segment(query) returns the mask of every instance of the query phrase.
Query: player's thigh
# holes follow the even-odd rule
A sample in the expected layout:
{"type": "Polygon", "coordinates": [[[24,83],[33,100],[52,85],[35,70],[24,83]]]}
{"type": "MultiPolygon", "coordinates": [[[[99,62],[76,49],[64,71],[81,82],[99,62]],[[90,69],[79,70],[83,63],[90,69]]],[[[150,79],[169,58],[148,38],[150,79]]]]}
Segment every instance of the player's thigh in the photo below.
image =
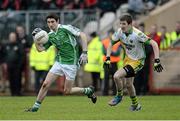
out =
{"type": "Polygon", "coordinates": [[[53,82],[58,79],[59,75],[55,74],[51,72],[48,72],[47,76],[46,77],[44,82],[42,83],[48,85],[49,87],[52,83],[53,82]]]}
{"type": "Polygon", "coordinates": [[[122,68],[121,68],[117,70],[114,75],[114,79],[118,79],[126,76],[126,71],[122,68]]]}
{"type": "Polygon", "coordinates": [[[74,83],[74,80],[66,80],[68,79],[65,80],[64,91],[67,95],[68,94],[70,93],[74,83]]]}

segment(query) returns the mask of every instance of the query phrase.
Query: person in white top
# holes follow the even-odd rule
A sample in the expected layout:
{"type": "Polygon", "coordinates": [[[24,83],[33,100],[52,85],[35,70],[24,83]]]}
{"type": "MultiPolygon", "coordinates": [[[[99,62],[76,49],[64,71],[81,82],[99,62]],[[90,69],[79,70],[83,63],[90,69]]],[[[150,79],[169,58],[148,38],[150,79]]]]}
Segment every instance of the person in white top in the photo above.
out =
{"type": "Polygon", "coordinates": [[[159,50],[158,46],[156,42],[145,35],[144,33],[132,26],[132,19],[131,15],[127,14],[125,14],[120,17],[120,26],[118,30],[112,35],[111,42],[108,47],[106,56],[106,60],[104,63],[104,68],[109,68],[110,66],[110,61],[111,49],[113,45],[114,44],[119,41],[120,41],[124,49],[125,53],[124,64],[123,68],[121,68],[113,75],[117,90],[117,94],[116,95],[109,103],[110,106],[114,106],[121,102],[122,101],[123,93],[123,87],[126,84],[127,89],[129,93],[132,103],[130,107],[131,112],[132,111],[137,111],[141,109],[141,105],[138,103],[135,90],[133,83],[134,77],[137,72],[143,67],[145,58],[146,57],[144,47],[145,44],[149,44],[152,46],[154,53],[154,67],[155,71],[160,72],[164,69],[163,68],[160,62],[159,55],[159,50]]]}

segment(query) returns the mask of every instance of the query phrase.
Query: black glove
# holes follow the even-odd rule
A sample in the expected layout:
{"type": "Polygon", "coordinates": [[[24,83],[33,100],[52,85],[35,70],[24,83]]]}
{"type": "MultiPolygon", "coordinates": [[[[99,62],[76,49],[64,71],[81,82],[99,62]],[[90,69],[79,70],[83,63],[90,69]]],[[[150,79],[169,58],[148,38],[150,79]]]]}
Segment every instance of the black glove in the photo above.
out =
{"type": "Polygon", "coordinates": [[[35,28],[32,33],[33,38],[38,32],[39,32],[43,29],[40,28],[35,28]]]}
{"type": "Polygon", "coordinates": [[[31,68],[34,72],[36,70],[35,67],[31,67],[31,68]]]}
{"type": "Polygon", "coordinates": [[[103,66],[105,70],[109,70],[111,65],[110,58],[111,57],[106,57],[106,59],[103,66]]]}
{"type": "Polygon", "coordinates": [[[162,72],[163,68],[160,62],[160,61],[159,57],[158,59],[155,59],[154,62],[154,70],[158,72],[162,72]]]}

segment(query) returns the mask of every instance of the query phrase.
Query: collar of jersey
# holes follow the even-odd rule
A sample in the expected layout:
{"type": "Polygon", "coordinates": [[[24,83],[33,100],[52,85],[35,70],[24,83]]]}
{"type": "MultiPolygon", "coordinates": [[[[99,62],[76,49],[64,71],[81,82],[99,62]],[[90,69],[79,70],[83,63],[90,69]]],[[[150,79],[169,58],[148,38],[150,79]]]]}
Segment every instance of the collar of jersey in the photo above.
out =
{"type": "Polygon", "coordinates": [[[123,33],[127,36],[130,36],[128,35],[132,34],[133,30],[133,27],[131,27],[128,31],[128,33],[123,33]]]}
{"type": "Polygon", "coordinates": [[[63,25],[59,24],[58,24],[56,32],[55,30],[54,32],[51,28],[50,32],[56,33],[58,29],[59,28],[63,25]]]}

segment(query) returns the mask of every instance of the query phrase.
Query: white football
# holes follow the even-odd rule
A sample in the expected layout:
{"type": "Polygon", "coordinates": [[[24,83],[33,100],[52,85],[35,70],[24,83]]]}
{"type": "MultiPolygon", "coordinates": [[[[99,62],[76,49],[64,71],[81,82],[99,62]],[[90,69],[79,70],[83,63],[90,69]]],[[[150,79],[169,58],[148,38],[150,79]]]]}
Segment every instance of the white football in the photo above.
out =
{"type": "Polygon", "coordinates": [[[43,44],[47,42],[49,38],[49,37],[47,32],[43,30],[39,31],[34,37],[34,41],[38,43],[43,44]]]}

